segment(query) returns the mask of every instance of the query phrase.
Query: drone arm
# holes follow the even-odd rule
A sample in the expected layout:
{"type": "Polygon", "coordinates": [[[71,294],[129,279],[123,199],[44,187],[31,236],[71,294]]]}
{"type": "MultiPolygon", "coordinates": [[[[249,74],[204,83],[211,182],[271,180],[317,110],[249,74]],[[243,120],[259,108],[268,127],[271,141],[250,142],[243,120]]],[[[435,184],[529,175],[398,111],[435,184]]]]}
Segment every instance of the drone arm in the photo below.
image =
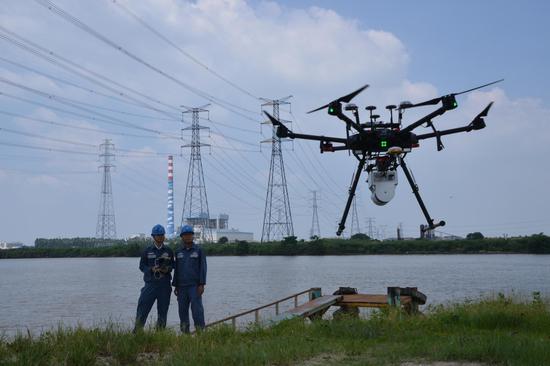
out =
{"type": "Polygon", "coordinates": [[[279,135],[279,132],[277,132],[277,136],[280,137],[287,137],[293,139],[301,139],[318,141],[325,142],[334,142],[347,144],[347,139],[343,138],[331,137],[315,135],[301,134],[294,133],[291,131],[289,129],[285,135],[279,135]]]}
{"type": "Polygon", "coordinates": [[[411,187],[416,198],[427,221],[428,225],[427,229],[431,230],[436,228],[440,226],[444,226],[446,222],[442,221],[438,222],[440,223],[435,224],[428,211],[419,193],[418,185],[415,182],[405,162],[403,157],[399,157],[400,164],[411,187]]]}
{"type": "Polygon", "coordinates": [[[345,228],[345,224],[352,202],[354,198],[356,189],[362,172],[366,161],[366,156],[360,159],[354,178],[352,185],[350,188],[349,193],[348,200],[345,207],[341,220],[338,227],[337,236],[340,236],[345,228]]]}
{"type": "Polygon", "coordinates": [[[344,121],[347,125],[352,127],[359,133],[363,133],[364,131],[360,124],[359,124],[355,122],[347,116],[340,111],[340,112],[335,115],[341,120],[344,121]]]}
{"type": "Polygon", "coordinates": [[[489,111],[492,106],[493,102],[490,102],[484,110],[477,115],[469,125],[462,127],[454,128],[441,131],[436,131],[433,133],[422,134],[416,136],[418,140],[426,139],[434,137],[464,132],[469,132],[473,130],[479,130],[485,128],[486,126],[484,119],[487,115],[489,111]]]}
{"type": "Polygon", "coordinates": [[[473,130],[473,127],[469,126],[464,126],[466,127],[462,127],[445,130],[439,131],[433,133],[429,133],[416,136],[418,140],[426,139],[435,137],[440,136],[464,132],[469,132],[473,130]]]}
{"type": "Polygon", "coordinates": [[[443,106],[415,122],[401,130],[403,132],[410,132],[421,125],[430,121],[434,118],[443,114],[449,109],[443,106]]]}

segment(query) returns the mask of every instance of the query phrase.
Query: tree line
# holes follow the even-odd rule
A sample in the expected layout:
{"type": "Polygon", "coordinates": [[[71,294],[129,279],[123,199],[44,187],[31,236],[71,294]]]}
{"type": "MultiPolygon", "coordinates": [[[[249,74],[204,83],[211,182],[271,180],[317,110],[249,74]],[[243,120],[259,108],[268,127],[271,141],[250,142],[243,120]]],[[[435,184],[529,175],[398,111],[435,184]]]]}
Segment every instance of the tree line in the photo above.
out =
{"type": "MultiPolygon", "coordinates": [[[[240,241],[235,243],[210,243],[201,245],[206,254],[212,256],[267,255],[283,255],[287,256],[304,255],[354,255],[377,254],[472,254],[495,253],[550,254],[550,237],[541,233],[529,236],[508,238],[474,238],[459,240],[406,240],[384,241],[372,240],[363,236],[346,239],[335,239],[315,238],[309,241],[299,240],[295,237],[288,237],[281,241],[265,243],[240,241]]],[[[141,238],[137,239],[100,241],[90,238],[54,239],[41,239],[35,241],[36,246],[0,251],[0,258],[37,258],[86,257],[138,257],[145,247],[152,244],[151,239],[141,238]]],[[[176,248],[179,244],[179,238],[168,240],[169,247],[176,248]]]]}

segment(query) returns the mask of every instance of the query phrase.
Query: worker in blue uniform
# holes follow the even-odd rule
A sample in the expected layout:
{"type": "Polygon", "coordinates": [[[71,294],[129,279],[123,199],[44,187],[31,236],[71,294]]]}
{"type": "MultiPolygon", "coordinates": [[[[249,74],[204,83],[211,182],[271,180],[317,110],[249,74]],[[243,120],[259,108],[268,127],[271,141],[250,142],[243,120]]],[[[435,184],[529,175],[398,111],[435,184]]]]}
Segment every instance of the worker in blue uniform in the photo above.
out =
{"type": "Polygon", "coordinates": [[[189,333],[190,326],[189,315],[189,305],[191,309],[195,329],[200,330],[205,328],[204,311],[202,301],[202,296],[206,282],[207,265],[205,256],[201,248],[194,243],[194,231],[192,226],[185,225],[181,227],[180,235],[182,242],[181,248],[176,249],[173,285],[175,287],[174,292],[177,297],[180,322],[180,328],[183,333],[189,333]]]}
{"type": "Polygon", "coordinates": [[[140,259],[139,268],[143,273],[144,286],[139,297],[134,332],[143,328],[152,307],[155,301],[157,302],[157,308],[158,318],[156,326],[158,330],[166,327],[167,315],[170,302],[171,292],[171,274],[174,264],[174,255],[172,249],[164,245],[165,235],[165,228],[161,225],[155,225],[152,229],[151,235],[154,241],[153,245],[148,246],[143,252],[140,259]]]}

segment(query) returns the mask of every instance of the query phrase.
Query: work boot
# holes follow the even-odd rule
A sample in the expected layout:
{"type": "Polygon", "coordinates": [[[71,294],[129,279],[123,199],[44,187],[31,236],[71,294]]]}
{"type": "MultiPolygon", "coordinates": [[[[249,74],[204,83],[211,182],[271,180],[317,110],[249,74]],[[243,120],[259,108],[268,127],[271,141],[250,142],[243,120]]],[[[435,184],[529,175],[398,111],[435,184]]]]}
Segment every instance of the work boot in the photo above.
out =
{"type": "Polygon", "coordinates": [[[185,334],[189,334],[190,332],[190,325],[187,323],[180,323],[180,331],[185,334]]]}

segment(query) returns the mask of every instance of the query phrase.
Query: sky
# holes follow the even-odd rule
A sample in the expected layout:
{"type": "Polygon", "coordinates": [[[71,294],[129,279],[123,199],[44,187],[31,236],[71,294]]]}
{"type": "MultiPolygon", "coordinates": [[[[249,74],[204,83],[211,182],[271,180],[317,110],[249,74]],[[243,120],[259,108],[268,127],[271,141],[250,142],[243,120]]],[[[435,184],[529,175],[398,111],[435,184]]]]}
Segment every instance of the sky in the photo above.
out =
{"type": "MultiPolygon", "coordinates": [[[[377,105],[382,118],[387,120],[383,106],[407,100],[417,102],[504,78],[501,83],[458,97],[459,108],[433,120],[439,129],[465,126],[491,101],[495,102],[483,130],[443,138],[445,149],[438,153],[434,141],[426,141],[406,158],[432,217],[448,222],[440,232],[462,236],[478,230],[487,236],[524,235],[550,231],[550,208],[548,156],[550,135],[548,78],[550,25],[546,19],[550,6],[546,1],[379,2],[361,1],[126,0],[83,2],[56,0],[5,0],[0,3],[0,241],[34,243],[35,238],[94,237],[100,200],[99,144],[110,138],[117,149],[112,180],[117,237],[149,232],[153,225],[167,221],[167,154],[174,154],[175,223],[181,222],[190,150],[181,146],[189,143],[188,118],[181,122],[183,106],[196,107],[211,103],[200,124],[210,128],[201,130],[202,158],[210,215],[229,214],[229,227],[253,232],[256,239],[261,238],[271,147],[260,141],[271,138],[270,126],[262,125],[261,98],[277,99],[292,95],[290,106],[281,106],[281,116],[295,132],[344,136],[343,124],[323,112],[305,113],[367,83],[370,87],[353,100],[358,106],[377,105]]],[[[334,237],[357,161],[344,152],[320,155],[317,143],[297,140],[282,144],[295,235],[308,239],[312,221],[312,191],[317,190],[321,236],[334,237]]],[[[364,175],[358,189],[357,205],[361,231],[366,232],[369,219],[381,238],[395,236],[396,226],[401,225],[406,236],[416,237],[424,218],[402,173],[394,200],[382,208],[372,204],[364,175]]],[[[406,113],[405,124],[432,110],[426,108],[406,113]]]]}

